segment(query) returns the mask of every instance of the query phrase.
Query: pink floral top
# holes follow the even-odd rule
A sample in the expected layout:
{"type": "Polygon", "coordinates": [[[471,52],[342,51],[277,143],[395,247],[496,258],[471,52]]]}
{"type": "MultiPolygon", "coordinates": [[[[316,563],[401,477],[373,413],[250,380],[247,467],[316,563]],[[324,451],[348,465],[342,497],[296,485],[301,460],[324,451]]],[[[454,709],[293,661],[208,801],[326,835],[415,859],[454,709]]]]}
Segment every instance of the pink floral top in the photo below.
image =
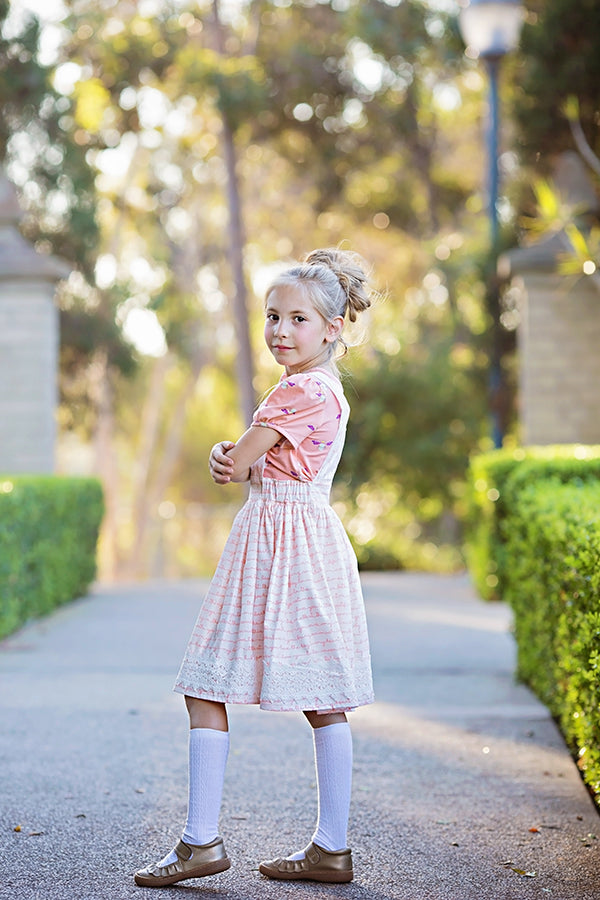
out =
{"type": "Polygon", "coordinates": [[[317,475],[338,430],[341,413],[339,402],[333,393],[319,378],[318,369],[294,375],[284,375],[255,413],[252,425],[269,427],[279,432],[283,436],[266,454],[262,477],[283,480],[312,481],[317,475]]]}

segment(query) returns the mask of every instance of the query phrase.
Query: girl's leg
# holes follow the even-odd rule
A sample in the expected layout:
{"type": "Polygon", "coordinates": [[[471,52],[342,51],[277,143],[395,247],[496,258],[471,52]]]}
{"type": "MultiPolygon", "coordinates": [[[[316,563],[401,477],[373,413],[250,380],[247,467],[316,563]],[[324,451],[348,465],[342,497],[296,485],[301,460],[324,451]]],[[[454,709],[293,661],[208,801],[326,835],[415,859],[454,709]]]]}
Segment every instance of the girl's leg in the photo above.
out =
{"type": "Polygon", "coordinates": [[[186,696],[185,699],[190,719],[189,752],[188,813],[183,836],[184,842],[196,845],[201,845],[211,842],[219,836],[218,826],[225,770],[229,747],[229,738],[227,712],[224,704],[199,699],[186,696]]]}
{"type": "Polygon", "coordinates": [[[318,816],[316,829],[312,839],[314,843],[328,851],[339,851],[347,847],[347,833],[351,793],[353,752],[350,726],[344,713],[320,714],[313,712],[305,712],[306,717],[313,728],[313,734],[318,797],[318,816]]]}
{"type": "Polygon", "coordinates": [[[218,824],[224,777],[229,745],[228,721],[225,705],[185,696],[186,704],[190,718],[189,755],[188,813],[181,843],[158,863],[136,873],[135,878],[137,884],[147,887],[163,887],[191,877],[200,877],[226,870],[230,864],[219,836],[218,824]]]}
{"type": "Polygon", "coordinates": [[[222,703],[185,696],[185,700],[190,720],[190,729],[203,728],[208,728],[224,732],[228,732],[228,722],[227,711],[224,703],[222,703]]]}
{"type": "Polygon", "coordinates": [[[310,844],[304,850],[287,857],[264,862],[259,865],[259,872],[271,878],[289,880],[309,880],[333,883],[349,882],[353,879],[352,852],[346,847],[352,776],[352,739],[349,725],[344,713],[320,714],[313,711],[304,713],[313,729],[318,796],[318,816],[317,825],[310,844]]]}
{"type": "MultiPolygon", "coordinates": [[[[229,746],[228,720],[225,704],[184,696],[190,720],[188,767],[188,807],[187,818],[182,838],[187,844],[202,845],[210,842],[218,837],[218,821],[220,810],[225,769],[229,746]]],[[[176,861],[176,853],[173,849],[160,863],[161,868],[176,861]]]]}

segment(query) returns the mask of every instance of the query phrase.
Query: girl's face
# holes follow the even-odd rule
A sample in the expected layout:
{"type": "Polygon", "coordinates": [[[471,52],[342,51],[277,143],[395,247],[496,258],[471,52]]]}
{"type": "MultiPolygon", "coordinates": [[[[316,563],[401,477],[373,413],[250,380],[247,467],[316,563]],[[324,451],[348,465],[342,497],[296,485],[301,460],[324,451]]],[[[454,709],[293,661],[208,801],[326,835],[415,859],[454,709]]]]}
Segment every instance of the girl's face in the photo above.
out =
{"type": "Polygon", "coordinates": [[[337,317],[331,322],[327,322],[315,308],[313,304],[302,289],[291,285],[279,285],[268,294],[266,310],[265,340],[276,361],[285,367],[286,374],[290,375],[327,363],[329,359],[330,344],[340,336],[343,325],[343,317],[337,317]]]}

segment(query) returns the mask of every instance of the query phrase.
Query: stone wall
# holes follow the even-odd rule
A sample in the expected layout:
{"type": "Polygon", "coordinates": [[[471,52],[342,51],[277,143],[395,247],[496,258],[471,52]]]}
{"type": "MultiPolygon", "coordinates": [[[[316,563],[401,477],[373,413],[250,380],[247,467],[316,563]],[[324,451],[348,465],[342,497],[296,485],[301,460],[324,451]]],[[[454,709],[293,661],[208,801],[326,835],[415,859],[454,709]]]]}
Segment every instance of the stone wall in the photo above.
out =
{"type": "Polygon", "coordinates": [[[0,476],[27,473],[53,473],[56,423],[59,329],[59,319],[54,300],[56,282],[69,274],[70,268],[58,260],[37,252],[23,237],[17,227],[21,214],[13,185],[0,172],[0,476]]]}
{"type": "Polygon", "coordinates": [[[54,284],[23,281],[17,282],[0,282],[0,437],[0,474],[27,473],[52,473],[54,469],[55,425],[55,411],[57,403],[58,314],[53,301],[54,284]]]}
{"type": "Polygon", "coordinates": [[[522,441],[525,445],[560,443],[600,443],[600,293],[589,279],[584,277],[576,281],[550,273],[530,271],[522,273],[517,282],[521,295],[521,323],[518,333],[519,365],[520,369],[519,396],[522,441]]]}
{"type": "MultiPolygon", "coordinates": [[[[561,260],[574,254],[567,233],[560,231],[535,244],[514,249],[499,258],[499,275],[511,279],[511,286],[519,295],[520,324],[517,331],[519,366],[519,407],[522,443],[526,445],[562,443],[600,443],[600,291],[597,276],[558,275],[561,260]]],[[[578,212],[580,220],[599,221],[600,205],[586,167],[576,153],[564,153],[556,159],[553,182],[562,202],[578,212]]]]}

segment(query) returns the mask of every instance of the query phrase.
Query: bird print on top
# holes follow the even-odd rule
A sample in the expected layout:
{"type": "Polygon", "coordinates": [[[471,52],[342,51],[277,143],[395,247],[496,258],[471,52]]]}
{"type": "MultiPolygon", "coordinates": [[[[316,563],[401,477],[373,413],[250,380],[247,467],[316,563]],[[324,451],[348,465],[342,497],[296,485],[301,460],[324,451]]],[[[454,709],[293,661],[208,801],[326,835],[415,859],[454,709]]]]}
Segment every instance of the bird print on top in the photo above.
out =
{"type": "Polygon", "coordinates": [[[255,413],[253,425],[273,428],[282,434],[282,438],[266,455],[263,477],[284,480],[291,478],[301,481],[312,481],[318,473],[334,440],[338,429],[341,415],[340,405],[334,393],[328,389],[320,378],[318,369],[310,372],[296,374],[292,378],[284,376],[255,413]]]}

